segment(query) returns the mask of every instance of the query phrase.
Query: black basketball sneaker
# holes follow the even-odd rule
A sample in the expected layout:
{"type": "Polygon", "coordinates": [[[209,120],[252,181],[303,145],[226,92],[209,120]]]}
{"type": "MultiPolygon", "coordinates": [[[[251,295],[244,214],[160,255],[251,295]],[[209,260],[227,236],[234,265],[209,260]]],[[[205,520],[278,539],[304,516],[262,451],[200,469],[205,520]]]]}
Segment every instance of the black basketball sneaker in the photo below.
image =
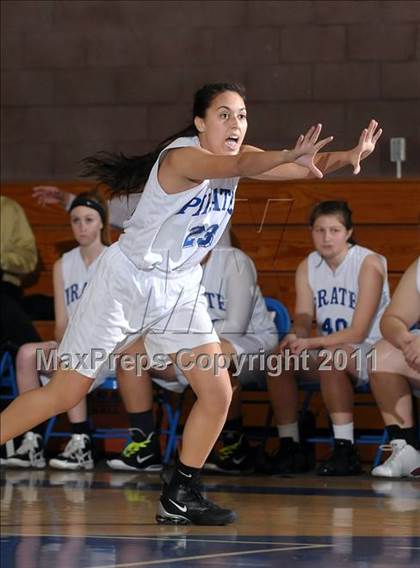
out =
{"type": "Polygon", "coordinates": [[[131,470],[154,472],[162,470],[162,463],[158,435],[152,431],[148,436],[137,442],[133,441],[127,444],[123,451],[118,458],[107,460],[107,464],[112,470],[126,471],[131,470]]]}
{"type": "Polygon", "coordinates": [[[236,520],[236,514],[231,510],[222,508],[203,497],[197,485],[195,484],[181,484],[175,487],[165,485],[159,503],[156,519],[159,524],[205,525],[210,526],[230,524],[236,520]]]}
{"type": "Polygon", "coordinates": [[[329,458],[319,466],[316,473],[321,476],[341,476],[358,475],[363,473],[361,462],[354,445],[350,440],[340,439],[335,439],[333,452],[329,458]]]}
{"type": "Polygon", "coordinates": [[[254,453],[246,437],[243,433],[229,433],[222,435],[222,442],[221,446],[210,454],[209,458],[204,467],[205,471],[213,471],[232,474],[249,473],[255,470],[254,457],[254,453]]]}
{"type": "Polygon", "coordinates": [[[296,442],[291,438],[280,438],[279,445],[275,452],[268,458],[266,466],[266,473],[277,474],[295,474],[307,472],[314,466],[314,461],[312,455],[303,444],[296,442]]]}

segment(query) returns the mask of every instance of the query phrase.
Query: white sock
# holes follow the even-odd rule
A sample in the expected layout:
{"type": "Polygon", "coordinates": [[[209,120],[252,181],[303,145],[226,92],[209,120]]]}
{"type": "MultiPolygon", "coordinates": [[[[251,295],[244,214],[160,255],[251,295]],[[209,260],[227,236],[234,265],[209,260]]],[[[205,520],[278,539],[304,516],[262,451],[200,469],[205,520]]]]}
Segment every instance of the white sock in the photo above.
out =
{"type": "Polygon", "coordinates": [[[333,428],[334,438],[337,439],[342,439],[351,441],[353,445],[354,443],[354,426],[353,422],[349,422],[351,423],[341,425],[337,425],[333,424],[333,428]]]}
{"type": "Polygon", "coordinates": [[[294,423],[282,425],[278,425],[277,428],[278,430],[278,434],[280,438],[292,438],[295,442],[299,442],[299,437],[298,422],[294,422],[294,423]]]}

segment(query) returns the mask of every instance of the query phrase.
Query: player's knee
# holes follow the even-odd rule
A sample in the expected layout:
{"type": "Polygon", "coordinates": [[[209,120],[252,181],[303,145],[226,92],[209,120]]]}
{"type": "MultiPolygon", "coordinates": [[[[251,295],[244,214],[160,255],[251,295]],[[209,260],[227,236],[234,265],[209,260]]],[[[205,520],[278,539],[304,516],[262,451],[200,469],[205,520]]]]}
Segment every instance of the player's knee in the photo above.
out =
{"type": "Polygon", "coordinates": [[[205,405],[208,413],[218,415],[224,415],[228,412],[232,399],[232,387],[230,382],[225,382],[217,386],[211,393],[207,393],[199,397],[201,403],[205,405]]]}
{"type": "Polygon", "coordinates": [[[372,375],[376,371],[382,371],[386,369],[386,363],[388,359],[392,354],[393,346],[385,340],[381,340],[375,344],[374,348],[375,352],[374,363],[374,368],[371,368],[372,375]]]}
{"type": "Polygon", "coordinates": [[[36,352],[36,343],[28,343],[21,346],[18,351],[16,358],[16,364],[17,368],[25,366],[28,362],[32,362],[34,360],[36,352]]]}

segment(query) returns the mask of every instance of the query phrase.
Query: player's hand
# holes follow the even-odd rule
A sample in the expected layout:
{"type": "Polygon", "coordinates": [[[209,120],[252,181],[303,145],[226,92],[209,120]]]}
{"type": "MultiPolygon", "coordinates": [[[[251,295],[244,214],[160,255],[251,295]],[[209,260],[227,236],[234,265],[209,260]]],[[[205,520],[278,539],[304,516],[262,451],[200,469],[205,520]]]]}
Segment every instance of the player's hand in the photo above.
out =
{"type": "Polygon", "coordinates": [[[57,204],[65,206],[66,198],[68,194],[55,186],[37,186],[32,188],[32,195],[36,200],[39,205],[43,206],[57,204]]]}
{"type": "Polygon", "coordinates": [[[420,336],[412,335],[411,339],[405,343],[402,349],[404,357],[408,365],[415,371],[420,372],[420,336]]]}
{"type": "Polygon", "coordinates": [[[278,348],[278,351],[280,354],[284,354],[285,349],[290,348],[290,344],[297,339],[297,337],[295,333],[288,333],[281,341],[278,348]]]}
{"type": "Polygon", "coordinates": [[[350,151],[350,162],[353,167],[353,172],[356,176],[360,171],[360,162],[368,156],[374,151],[376,144],[382,133],[382,129],[378,127],[378,122],[373,119],[370,122],[368,127],[363,130],[360,136],[359,141],[356,147],[350,151]]]}
{"type": "Polygon", "coordinates": [[[292,151],[296,157],[295,157],[294,162],[309,169],[315,176],[315,177],[322,178],[323,174],[315,164],[314,159],[317,153],[327,144],[333,140],[332,136],[323,139],[319,141],[318,140],[322,127],[321,123],[314,126],[312,126],[305,135],[300,135],[298,139],[295,147],[292,151]]]}
{"type": "Polygon", "coordinates": [[[294,354],[299,355],[305,350],[312,348],[311,342],[311,338],[296,338],[295,340],[290,343],[290,349],[293,355],[294,354]]]}

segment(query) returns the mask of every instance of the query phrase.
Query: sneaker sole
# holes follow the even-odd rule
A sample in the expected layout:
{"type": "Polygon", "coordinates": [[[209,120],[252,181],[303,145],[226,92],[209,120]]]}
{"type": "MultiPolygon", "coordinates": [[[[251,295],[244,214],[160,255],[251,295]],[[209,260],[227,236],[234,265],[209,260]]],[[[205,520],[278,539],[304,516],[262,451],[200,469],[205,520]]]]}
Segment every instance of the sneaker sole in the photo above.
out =
{"type": "Polygon", "coordinates": [[[371,476],[378,479],[398,480],[405,479],[419,479],[419,477],[413,476],[410,473],[398,475],[388,475],[370,472],[371,476]]]}
{"type": "Polygon", "coordinates": [[[237,517],[234,512],[227,518],[223,520],[218,521],[201,523],[199,522],[194,522],[186,517],[177,514],[173,514],[166,511],[160,500],[158,506],[158,511],[155,518],[158,524],[171,525],[185,525],[208,526],[224,526],[232,523],[236,521],[237,517]]]}
{"type": "Polygon", "coordinates": [[[158,507],[158,511],[155,518],[158,524],[173,525],[189,525],[193,523],[188,518],[181,515],[174,514],[167,512],[159,500],[158,507]]]}
{"type": "Polygon", "coordinates": [[[49,467],[60,470],[78,471],[89,470],[93,470],[94,468],[94,463],[90,463],[82,465],[78,464],[74,464],[61,462],[55,459],[51,459],[49,462],[49,467]]]}
{"type": "Polygon", "coordinates": [[[121,460],[117,459],[107,460],[106,462],[108,466],[112,469],[118,471],[122,471],[155,472],[160,472],[162,469],[162,464],[155,464],[141,468],[134,467],[127,464],[121,460]]]}
{"type": "Polygon", "coordinates": [[[33,464],[16,459],[12,458],[10,458],[5,461],[5,465],[9,467],[14,467],[24,469],[44,469],[46,468],[46,464],[45,462],[40,464],[33,464]]]}

